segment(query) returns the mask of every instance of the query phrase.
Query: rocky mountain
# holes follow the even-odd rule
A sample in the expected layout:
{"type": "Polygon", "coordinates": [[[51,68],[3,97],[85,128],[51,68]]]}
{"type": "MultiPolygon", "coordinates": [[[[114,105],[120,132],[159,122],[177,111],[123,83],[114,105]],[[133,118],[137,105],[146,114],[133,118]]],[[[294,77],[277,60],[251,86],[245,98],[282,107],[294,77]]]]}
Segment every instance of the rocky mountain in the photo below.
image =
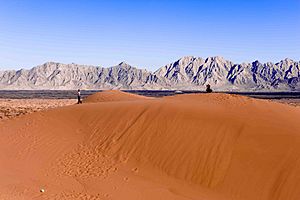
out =
{"type": "Polygon", "coordinates": [[[157,87],[155,75],[145,70],[135,68],[125,63],[120,63],[119,65],[107,68],[72,64],[65,64],[50,62],[44,64],[33,68],[29,70],[22,69],[17,71],[12,70],[0,72],[0,85],[1,89],[75,89],[79,88],[88,89],[142,89],[145,87],[157,87]]]}
{"type": "Polygon", "coordinates": [[[72,64],[64,64],[52,62],[48,62],[44,64],[28,70],[23,69],[17,70],[0,71],[0,89],[4,90],[19,89],[75,89],[79,88],[86,89],[150,89],[199,90],[203,90],[206,84],[210,84],[214,90],[227,91],[300,91],[300,63],[289,59],[283,60],[277,63],[261,63],[257,61],[249,63],[236,64],[221,57],[211,57],[204,59],[197,57],[183,57],[175,62],[162,67],[155,72],[150,72],[146,70],[133,67],[123,62],[118,65],[112,67],[106,68],[98,66],[91,66],[72,64]]]}
{"type": "Polygon", "coordinates": [[[211,57],[204,59],[197,57],[185,57],[177,61],[161,68],[154,73],[159,77],[162,77],[167,86],[178,89],[184,89],[186,88],[191,89],[204,88],[205,84],[210,84],[215,90],[230,91],[274,91],[272,90],[281,91],[289,91],[300,90],[300,62],[296,62],[292,60],[288,59],[283,60],[275,64],[270,62],[263,64],[258,61],[250,63],[235,64],[221,57],[211,57]]]}

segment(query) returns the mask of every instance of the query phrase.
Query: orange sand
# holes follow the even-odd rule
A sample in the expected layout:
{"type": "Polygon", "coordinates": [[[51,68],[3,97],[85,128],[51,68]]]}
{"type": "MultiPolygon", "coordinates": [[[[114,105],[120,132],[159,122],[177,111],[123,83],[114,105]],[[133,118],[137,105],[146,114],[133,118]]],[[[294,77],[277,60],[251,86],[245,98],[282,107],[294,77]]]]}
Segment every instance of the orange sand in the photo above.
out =
{"type": "Polygon", "coordinates": [[[137,100],[150,99],[149,97],[142,96],[134,94],[124,92],[117,90],[105,90],[105,91],[97,93],[94,94],[87,97],[83,102],[86,103],[95,103],[104,102],[123,101],[133,101],[137,100]]]}
{"type": "Polygon", "coordinates": [[[135,100],[124,98],[124,93],[106,91],[102,99],[101,93],[97,94],[98,103],[88,103],[38,112],[10,120],[0,122],[0,199],[69,199],[118,199],[127,200],[147,199],[178,200],[189,199],[212,200],[234,199],[245,200],[281,200],[300,199],[300,108],[262,100],[257,100],[245,97],[225,94],[201,94],[181,95],[156,99],[144,98],[137,96],[135,100]],[[111,92],[114,97],[111,103],[107,97],[111,92]],[[46,189],[43,194],[40,189],[46,189]]]}

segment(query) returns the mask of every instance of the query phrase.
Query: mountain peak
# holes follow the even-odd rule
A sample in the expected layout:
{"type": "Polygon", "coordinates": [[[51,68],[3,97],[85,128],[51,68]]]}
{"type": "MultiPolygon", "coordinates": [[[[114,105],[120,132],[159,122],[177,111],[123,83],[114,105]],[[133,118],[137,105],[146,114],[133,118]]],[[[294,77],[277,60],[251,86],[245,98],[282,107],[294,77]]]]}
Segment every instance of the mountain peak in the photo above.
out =
{"type": "Polygon", "coordinates": [[[49,62],[44,62],[46,63],[42,64],[43,66],[50,65],[55,65],[60,64],[60,63],[52,61],[47,61],[49,62]]]}
{"type": "Polygon", "coordinates": [[[259,60],[256,60],[252,63],[257,64],[255,65],[261,64],[259,60]]]}
{"type": "Polygon", "coordinates": [[[221,61],[219,62],[225,62],[226,61],[224,57],[220,56],[216,56],[212,57],[212,59],[213,60],[217,62],[221,61]]]}
{"type": "Polygon", "coordinates": [[[205,60],[205,62],[212,62],[221,63],[225,63],[226,61],[223,57],[219,56],[215,56],[211,57],[207,57],[205,60]]]}
{"type": "Polygon", "coordinates": [[[290,63],[295,62],[293,60],[289,58],[285,58],[283,61],[287,63],[290,63]]]}
{"type": "Polygon", "coordinates": [[[190,60],[196,58],[193,56],[183,56],[183,57],[178,60],[190,60]]]}
{"type": "Polygon", "coordinates": [[[118,64],[118,66],[122,66],[126,67],[131,66],[129,64],[124,61],[122,61],[122,62],[118,64]]]}
{"type": "Polygon", "coordinates": [[[213,56],[212,58],[220,60],[225,60],[224,57],[220,56],[213,56]]]}

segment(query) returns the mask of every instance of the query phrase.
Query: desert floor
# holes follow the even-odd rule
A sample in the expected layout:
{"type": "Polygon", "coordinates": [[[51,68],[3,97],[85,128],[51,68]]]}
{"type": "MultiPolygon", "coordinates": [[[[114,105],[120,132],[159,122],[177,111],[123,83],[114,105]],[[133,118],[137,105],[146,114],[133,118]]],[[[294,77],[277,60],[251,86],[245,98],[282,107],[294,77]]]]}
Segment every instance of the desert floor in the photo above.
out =
{"type": "Polygon", "coordinates": [[[277,100],[271,100],[273,101],[282,103],[294,106],[300,106],[300,99],[279,99],[277,100]]]}
{"type": "Polygon", "coordinates": [[[74,105],[77,101],[73,99],[0,99],[0,120],[9,119],[22,115],[31,113],[52,108],[70,105],[74,105]]]}
{"type": "Polygon", "coordinates": [[[11,114],[5,114],[5,119],[0,121],[0,200],[7,200],[123,200],[232,200],[300,200],[300,108],[294,100],[282,103],[266,100],[254,99],[238,95],[220,94],[188,94],[159,98],[149,98],[117,91],[105,91],[90,96],[80,105],[75,104],[77,100],[1,100],[2,108],[7,113],[13,110],[11,114]]]}

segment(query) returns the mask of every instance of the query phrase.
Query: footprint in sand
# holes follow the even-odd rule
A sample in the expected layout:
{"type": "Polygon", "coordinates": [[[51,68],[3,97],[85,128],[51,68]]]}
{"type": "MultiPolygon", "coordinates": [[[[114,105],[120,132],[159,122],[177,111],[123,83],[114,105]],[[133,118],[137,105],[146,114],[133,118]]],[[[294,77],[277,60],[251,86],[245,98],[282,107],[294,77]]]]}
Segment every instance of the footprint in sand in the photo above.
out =
{"type": "Polygon", "coordinates": [[[134,168],[133,167],[132,172],[137,173],[138,173],[138,168],[134,168]]]}

